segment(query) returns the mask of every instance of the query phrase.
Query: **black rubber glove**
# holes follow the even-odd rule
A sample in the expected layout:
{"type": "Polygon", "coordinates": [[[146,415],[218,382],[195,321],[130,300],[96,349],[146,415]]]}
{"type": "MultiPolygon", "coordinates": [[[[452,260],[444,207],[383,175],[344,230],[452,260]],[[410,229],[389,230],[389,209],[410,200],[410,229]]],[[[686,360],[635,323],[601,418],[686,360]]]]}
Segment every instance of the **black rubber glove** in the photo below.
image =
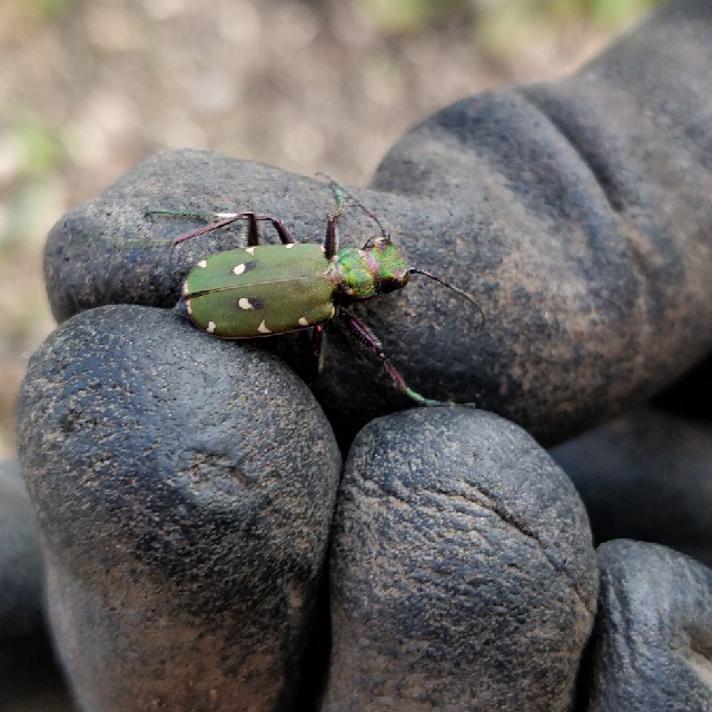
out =
{"type": "MultiPolygon", "coordinates": [[[[200,151],[159,154],[138,167],[98,199],[69,214],[52,232],[45,257],[50,301],[59,320],[83,311],[62,326],[33,359],[20,401],[20,452],[45,535],[54,628],[75,688],[85,709],[261,710],[308,709],[321,691],[319,636],[328,611],[319,591],[340,463],[331,426],[343,444],[369,419],[407,405],[373,358],[333,323],[323,371],[315,390],[332,426],[302,384],[280,362],[254,345],[228,344],[197,332],[174,314],[146,308],[175,304],[182,275],[206,254],[240,244],[236,232],[213,233],[170,250],[162,241],[193,227],[193,223],[145,218],[146,209],[253,210],[283,218],[299,239],[320,241],[334,201],[326,184],[200,151]],[[84,309],[119,302],[145,305],[84,309]]],[[[383,160],[370,190],[353,191],[385,222],[414,263],[473,293],[487,316],[482,328],[477,310],[428,282],[364,304],[357,310],[382,338],[387,353],[417,389],[432,397],[476,402],[526,428],[543,443],[554,443],[652,395],[709,352],[712,345],[712,74],[712,16],[705,1],[674,2],[573,78],[557,84],[486,93],[446,108],[406,135],[383,160]]],[[[582,505],[561,473],[531,439],[511,424],[470,409],[400,414],[368,426],[353,446],[336,521],[332,590],[333,648],[324,709],[567,710],[574,696],[575,671],[593,617],[597,573],[582,505]]],[[[351,208],[342,223],[343,244],[359,245],[374,232],[367,216],[351,208]]],[[[294,366],[305,359],[305,345],[289,341],[281,348],[294,366]]]]}

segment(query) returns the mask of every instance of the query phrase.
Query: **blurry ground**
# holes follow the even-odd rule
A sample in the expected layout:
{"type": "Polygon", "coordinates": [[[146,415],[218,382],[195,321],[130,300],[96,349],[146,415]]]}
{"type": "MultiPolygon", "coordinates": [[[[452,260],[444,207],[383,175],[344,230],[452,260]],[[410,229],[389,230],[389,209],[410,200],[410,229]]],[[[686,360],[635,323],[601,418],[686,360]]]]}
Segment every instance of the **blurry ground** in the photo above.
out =
{"type": "Polygon", "coordinates": [[[552,79],[572,70],[645,12],[656,0],[0,0],[0,458],[13,455],[13,403],[30,354],[53,327],[41,275],[41,251],[47,229],[71,206],[96,194],[142,158],[164,147],[210,147],[236,157],[258,160],[309,175],[321,169],[348,183],[367,182],[383,152],[413,123],[452,100],[500,84],[552,79]]]}

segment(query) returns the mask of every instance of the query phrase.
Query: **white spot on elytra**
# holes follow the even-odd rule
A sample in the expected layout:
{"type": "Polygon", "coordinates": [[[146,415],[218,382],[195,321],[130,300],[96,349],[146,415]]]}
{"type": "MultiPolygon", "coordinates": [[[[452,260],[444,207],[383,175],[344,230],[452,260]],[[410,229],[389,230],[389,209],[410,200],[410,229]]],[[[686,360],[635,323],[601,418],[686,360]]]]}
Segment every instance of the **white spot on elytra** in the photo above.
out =
{"type": "Polygon", "coordinates": [[[187,282],[184,282],[182,286],[182,294],[186,296],[189,294],[189,288],[187,282]]]}
{"type": "Polygon", "coordinates": [[[249,310],[254,309],[254,308],[249,299],[244,297],[243,297],[238,300],[238,304],[239,308],[245,310],[249,310]]]}
{"type": "Polygon", "coordinates": [[[268,333],[272,333],[272,331],[268,328],[267,327],[265,323],[265,320],[262,320],[257,329],[258,332],[267,334],[268,333]]]}
{"type": "Polygon", "coordinates": [[[211,321],[209,321],[206,331],[209,333],[213,333],[215,330],[216,326],[215,322],[211,321]]]}
{"type": "Polygon", "coordinates": [[[202,268],[207,268],[207,260],[204,259],[197,263],[197,267],[202,268]]]}
{"type": "Polygon", "coordinates": [[[300,317],[298,321],[299,325],[304,326],[304,327],[309,326],[309,323],[306,318],[302,316],[303,317],[300,317]]]}
{"type": "Polygon", "coordinates": [[[295,245],[295,243],[289,243],[285,245],[286,250],[287,249],[290,249],[294,247],[295,245]]]}
{"type": "Polygon", "coordinates": [[[252,255],[254,255],[255,246],[252,246],[250,247],[245,248],[246,252],[247,252],[252,255]]]}
{"type": "Polygon", "coordinates": [[[192,308],[191,303],[189,299],[186,299],[185,302],[186,311],[188,315],[192,315],[192,308]]]}
{"type": "Polygon", "coordinates": [[[242,263],[237,265],[232,270],[235,275],[238,276],[244,272],[246,268],[246,264],[242,263]]]}

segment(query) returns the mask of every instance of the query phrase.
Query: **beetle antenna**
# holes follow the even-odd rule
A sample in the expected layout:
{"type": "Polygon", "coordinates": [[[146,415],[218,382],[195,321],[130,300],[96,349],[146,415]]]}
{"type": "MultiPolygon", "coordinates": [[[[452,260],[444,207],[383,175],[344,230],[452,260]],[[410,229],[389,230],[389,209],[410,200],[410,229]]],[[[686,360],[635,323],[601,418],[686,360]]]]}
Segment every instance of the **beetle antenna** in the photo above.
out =
{"type": "Polygon", "coordinates": [[[380,219],[361,202],[347,189],[326,173],[320,171],[315,174],[324,178],[329,182],[336,197],[337,203],[343,202],[343,195],[349,198],[352,203],[358,207],[371,219],[376,223],[380,230],[381,234],[384,239],[390,239],[390,235],[383,224],[380,219]]]}
{"type": "Polygon", "coordinates": [[[474,298],[467,292],[459,288],[452,285],[433,274],[424,270],[417,268],[409,268],[407,272],[414,274],[419,274],[426,277],[455,292],[475,306],[481,318],[481,327],[484,327],[486,319],[483,310],[474,298]]]}

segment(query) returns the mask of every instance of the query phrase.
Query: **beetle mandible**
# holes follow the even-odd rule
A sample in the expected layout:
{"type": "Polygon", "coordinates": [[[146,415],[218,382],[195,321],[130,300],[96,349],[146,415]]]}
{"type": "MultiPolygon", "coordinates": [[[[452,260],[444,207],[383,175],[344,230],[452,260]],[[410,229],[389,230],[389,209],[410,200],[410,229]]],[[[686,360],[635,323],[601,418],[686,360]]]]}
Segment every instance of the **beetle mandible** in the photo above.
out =
{"type": "MultiPolygon", "coordinates": [[[[343,317],[350,331],[379,358],[398,389],[420,405],[453,405],[452,402],[427,398],[409,387],[403,376],[386,357],[381,341],[364,322],[348,310],[347,305],[406,287],[411,274],[420,274],[454,291],[474,305],[484,322],[484,315],[472,296],[427,271],[409,265],[403,252],[393,241],[379,218],[332,179],[331,184],[337,203],[337,212],[328,215],[323,245],[295,242],[285,223],[278,218],[249,211],[237,213],[210,213],[211,223],[175,238],[175,245],[242,220],[248,222],[247,246],[212,254],[202,259],[190,270],[183,283],[177,309],[199,329],[225,339],[249,339],[276,335],[314,327],[313,347],[319,361],[325,322],[338,315],[343,317]],[[380,236],[369,240],[360,248],[338,246],[337,223],[345,208],[345,194],[379,226],[380,236]],[[282,244],[260,245],[260,222],[268,222],[273,226],[282,244]]],[[[206,218],[206,214],[160,210],[149,212],[171,216],[206,218]]]]}

